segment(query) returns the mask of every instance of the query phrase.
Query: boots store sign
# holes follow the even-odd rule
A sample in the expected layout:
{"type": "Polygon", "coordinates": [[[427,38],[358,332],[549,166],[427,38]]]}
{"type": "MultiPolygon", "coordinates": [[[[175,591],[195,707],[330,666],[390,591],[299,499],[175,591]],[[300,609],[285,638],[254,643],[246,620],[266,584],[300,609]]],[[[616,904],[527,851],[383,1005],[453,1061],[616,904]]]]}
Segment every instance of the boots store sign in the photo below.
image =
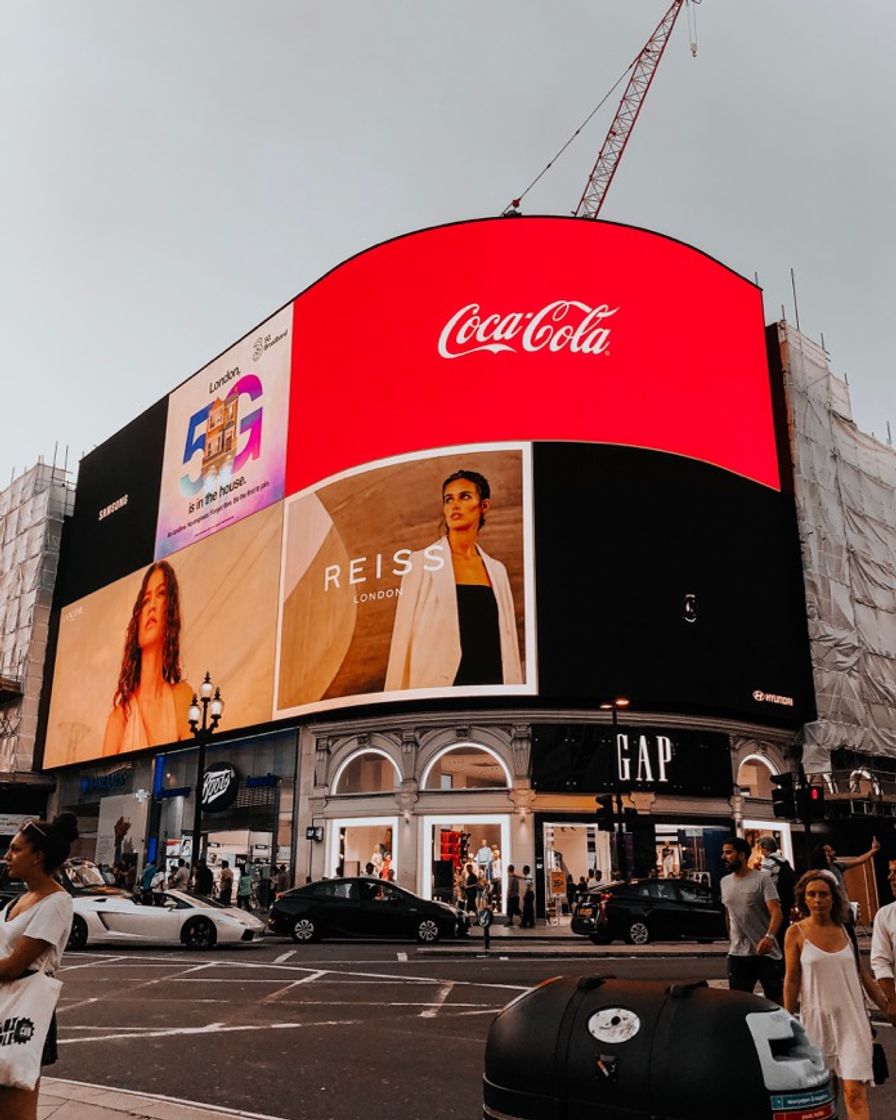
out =
{"type": "Polygon", "coordinates": [[[239,790],[239,777],[236,769],[231,763],[217,763],[207,767],[203,774],[201,803],[202,811],[206,813],[224,812],[233,806],[239,790]]]}

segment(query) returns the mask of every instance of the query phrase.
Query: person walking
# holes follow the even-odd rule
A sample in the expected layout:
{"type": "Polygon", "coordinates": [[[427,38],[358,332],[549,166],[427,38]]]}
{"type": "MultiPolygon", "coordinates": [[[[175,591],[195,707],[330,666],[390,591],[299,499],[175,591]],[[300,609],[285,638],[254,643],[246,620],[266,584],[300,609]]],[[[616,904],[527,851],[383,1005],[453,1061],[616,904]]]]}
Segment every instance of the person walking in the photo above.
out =
{"type": "Polygon", "coordinates": [[[783,951],[785,935],[791,921],[791,914],[794,904],[794,892],[796,876],[792,866],[778,847],[778,842],[771,836],[763,836],[757,844],[762,854],[762,858],[758,869],[769,874],[778,894],[782,911],[782,922],[777,931],[776,940],[783,951]]]}
{"type": "Polygon", "coordinates": [[[154,860],[150,860],[145,866],[142,874],[141,881],[142,900],[144,905],[151,905],[153,901],[152,891],[153,887],[153,881],[158,873],[159,869],[154,860]]]}
{"type": "Polygon", "coordinates": [[[286,868],[285,864],[282,863],[278,866],[275,881],[275,891],[278,896],[284,893],[290,889],[291,883],[290,875],[286,868]]]}
{"type": "MultiPolygon", "coordinates": [[[[879,908],[875,916],[873,925],[870,962],[873,973],[887,999],[886,1013],[892,1025],[896,1027],[896,956],[896,900],[879,908]]],[[[896,858],[888,860],[888,880],[892,895],[896,899],[896,858]]]]}
{"type": "Polygon", "coordinates": [[[535,912],[534,908],[535,900],[534,884],[529,865],[524,865],[522,871],[522,913],[521,928],[535,928],[535,912]]]}
{"type": "Polygon", "coordinates": [[[521,924],[520,895],[520,878],[515,872],[514,864],[509,864],[507,868],[506,887],[507,927],[512,927],[514,917],[519,917],[521,924]]]}
{"type": "Polygon", "coordinates": [[[721,879],[721,900],[724,906],[730,943],[727,964],[728,983],[731,990],[752,992],[757,982],[761,983],[765,996],[777,1003],[781,1002],[783,992],[782,975],[782,953],[775,938],[782,920],[780,900],[770,876],[764,872],[750,869],[751,846],[743,837],[733,837],[723,843],[722,858],[730,871],[721,879]]]}
{"type": "Polygon", "coordinates": [[[863,984],[869,996],[883,1010],[887,1005],[887,997],[875,980],[861,969],[858,956],[846,931],[847,901],[832,871],[812,869],[800,877],[795,890],[796,905],[803,917],[789,928],[785,941],[786,965],[783,1006],[794,1015],[798,1012],[809,1039],[822,1052],[826,1066],[841,1080],[847,1120],[871,1120],[865,1084],[872,1081],[872,1036],[862,991],[863,984]]]}
{"type": "Polygon", "coordinates": [[[465,875],[463,883],[465,902],[465,908],[468,913],[475,913],[478,893],[478,875],[474,867],[473,863],[467,863],[465,867],[465,875]]]}
{"type": "Polygon", "coordinates": [[[237,896],[238,906],[248,911],[250,908],[250,901],[252,885],[252,878],[248,866],[244,864],[240,869],[240,874],[237,889],[237,896]]]}
{"type": "Polygon", "coordinates": [[[233,872],[229,865],[229,861],[225,859],[221,863],[219,894],[219,902],[224,906],[230,906],[232,902],[232,896],[234,876],[233,872]]]}
{"type": "MultiPolygon", "coordinates": [[[[72,843],[78,836],[76,817],[71,813],[63,813],[52,822],[32,821],[25,823],[11,841],[5,857],[9,878],[23,881],[28,889],[7,905],[0,921],[0,991],[8,993],[9,987],[27,973],[42,971],[52,975],[58,968],[72,928],[73,906],[71,895],[54,879],[54,874],[68,857],[72,843]]],[[[5,1120],[36,1120],[40,1079],[31,1090],[0,1086],[0,1116],[5,1120]]],[[[56,1015],[53,1011],[41,1059],[41,1066],[51,1065],[57,1060],[56,1015]]]]}
{"type": "MultiPolygon", "coordinates": [[[[813,868],[829,870],[834,874],[840,888],[848,902],[849,897],[844,878],[843,872],[871,861],[880,848],[880,843],[874,835],[869,850],[862,855],[853,857],[839,856],[833,846],[828,842],[817,845],[812,851],[811,862],[813,868]]],[[[850,921],[852,921],[852,912],[850,911],[850,921]]]]}
{"type": "Polygon", "coordinates": [[[195,876],[195,892],[201,896],[210,897],[212,893],[214,885],[214,876],[205,859],[200,859],[197,864],[195,876]]]}
{"type": "Polygon", "coordinates": [[[190,876],[190,872],[184,859],[180,858],[177,862],[177,867],[171,875],[169,879],[169,888],[186,891],[188,888],[190,876]]]}

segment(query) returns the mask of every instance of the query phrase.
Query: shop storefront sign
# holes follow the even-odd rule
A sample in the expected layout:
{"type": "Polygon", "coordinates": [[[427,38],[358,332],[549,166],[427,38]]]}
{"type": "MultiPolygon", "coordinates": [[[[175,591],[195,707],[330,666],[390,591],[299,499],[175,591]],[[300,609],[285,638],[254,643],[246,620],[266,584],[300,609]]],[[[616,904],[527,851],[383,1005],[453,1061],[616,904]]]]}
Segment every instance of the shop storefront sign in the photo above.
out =
{"type": "Polygon", "coordinates": [[[100,795],[111,792],[116,793],[124,792],[129,784],[132,776],[131,766],[124,766],[105,773],[93,774],[82,776],[79,780],[79,798],[84,799],[93,795],[100,795]]]}
{"type": "Polygon", "coordinates": [[[591,727],[579,725],[537,725],[532,728],[532,784],[535,789],[568,792],[640,791],[678,795],[728,797],[733,783],[729,738],[724,734],[645,727],[591,727]]]}
{"type": "Polygon", "coordinates": [[[237,770],[231,763],[221,762],[208,766],[204,772],[203,777],[201,799],[202,810],[207,813],[223,812],[231,807],[236,799],[239,788],[239,779],[237,770]]]}

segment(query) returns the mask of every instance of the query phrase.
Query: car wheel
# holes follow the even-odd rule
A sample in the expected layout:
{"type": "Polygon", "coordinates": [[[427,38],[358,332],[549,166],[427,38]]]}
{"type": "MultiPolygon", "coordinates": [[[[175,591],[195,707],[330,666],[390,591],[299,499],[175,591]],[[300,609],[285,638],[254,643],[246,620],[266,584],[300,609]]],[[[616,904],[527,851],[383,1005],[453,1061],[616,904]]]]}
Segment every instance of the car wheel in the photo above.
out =
{"type": "Polygon", "coordinates": [[[423,919],[418,924],[416,930],[416,937],[418,942],[425,944],[433,944],[437,942],[440,936],[438,923],[432,919],[423,919]]]}
{"type": "Polygon", "coordinates": [[[87,943],[87,927],[86,923],[82,917],[75,915],[66,947],[67,950],[74,950],[83,949],[87,943]]]}
{"type": "Polygon", "coordinates": [[[628,929],[626,939],[630,944],[639,945],[643,945],[648,943],[650,939],[650,933],[647,924],[641,920],[636,920],[631,923],[628,929]]]}
{"type": "Polygon", "coordinates": [[[215,927],[209,920],[201,917],[192,919],[185,925],[181,933],[182,944],[188,949],[209,949],[214,947],[217,939],[215,927]]]}
{"type": "Polygon", "coordinates": [[[313,920],[306,916],[295,918],[292,929],[292,938],[295,943],[309,943],[319,939],[319,932],[313,920]]]}

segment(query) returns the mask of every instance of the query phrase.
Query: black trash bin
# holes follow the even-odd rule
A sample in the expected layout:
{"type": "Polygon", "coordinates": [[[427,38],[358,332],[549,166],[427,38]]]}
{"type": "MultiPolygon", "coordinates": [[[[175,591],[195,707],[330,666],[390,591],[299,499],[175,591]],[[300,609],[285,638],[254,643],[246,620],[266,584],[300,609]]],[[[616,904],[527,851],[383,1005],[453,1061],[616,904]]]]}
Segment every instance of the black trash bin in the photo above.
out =
{"type": "Polygon", "coordinates": [[[489,1033],[485,1054],[483,1116],[488,1120],[752,1120],[832,1120],[836,1114],[830,1077],[819,1052],[810,1044],[799,1022],[776,1004],[758,996],[709,988],[706,984],[676,984],[583,977],[551,979],[511,1003],[496,1018],[489,1033]]]}

